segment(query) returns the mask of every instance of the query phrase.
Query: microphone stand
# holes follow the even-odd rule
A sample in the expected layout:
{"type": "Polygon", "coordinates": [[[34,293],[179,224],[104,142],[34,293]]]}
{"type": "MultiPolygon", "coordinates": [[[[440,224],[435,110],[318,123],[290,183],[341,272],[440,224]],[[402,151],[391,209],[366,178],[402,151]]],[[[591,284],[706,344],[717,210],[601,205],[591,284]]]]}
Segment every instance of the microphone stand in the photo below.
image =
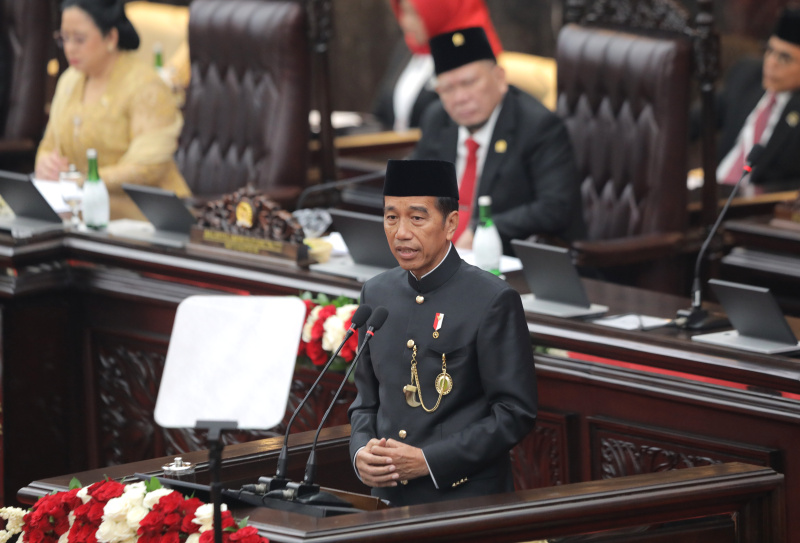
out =
{"type": "Polygon", "coordinates": [[[708,310],[702,308],[701,264],[711,242],[718,230],[742,182],[752,171],[756,163],[764,151],[764,147],[759,144],[755,144],[748,155],[742,174],[733,187],[732,191],[703,243],[696,259],[692,287],[691,308],[677,311],[676,324],[681,328],[698,331],[730,326],[730,322],[726,317],[710,314],[708,310]]]}
{"type": "Polygon", "coordinates": [[[322,418],[315,435],[307,463],[303,482],[299,484],[291,482],[288,486],[296,490],[297,500],[303,503],[326,505],[353,505],[327,492],[320,492],[320,487],[313,482],[316,476],[316,447],[320,433],[338,398],[345,384],[349,379],[355,368],[359,359],[367,344],[384,322],[389,313],[382,307],[378,307],[375,311],[363,341],[353,361],[350,365],[334,396],[322,418]]]}
{"type": "Polygon", "coordinates": [[[259,477],[259,485],[244,485],[242,490],[263,494],[285,488],[290,481],[286,476],[288,468],[288,441],[291,427],[296,417],[300,412],[330,366],[345,344],[357,329],[368,319],[372,312],[371,306],[361,304],[353,316],[351,325],[346,332],[342,341],[320,372],[318,376],[294,411],[287,425],[283,445],[278,457],[276,475],[272,477],[259,477]]]}
{"type": "MultiPolygon", "coordinates": [[[[348,380],[367,344],[385,321],[389,313],[384,307],[378,307],[373,314],[363,341],[359,347],[356,355],[325,413],[315,435],[303,482],[299,483],[288,481],[284,484],[261,495],[253,494],[248,487],[260,485],[245,485],[240,491],[223,491],[224,494],[255,505],[261,505],[275,509],[296,512],[321,517],[349,513],[353,511],[353,504],[330,493],[320,491],[319,485],[312,483],[316,470],[316,447],[319,434],[337,399],[344,385],[348,380]]],[[[271,478],[261,477],[259,481],[267,480],[271,478]]]]}

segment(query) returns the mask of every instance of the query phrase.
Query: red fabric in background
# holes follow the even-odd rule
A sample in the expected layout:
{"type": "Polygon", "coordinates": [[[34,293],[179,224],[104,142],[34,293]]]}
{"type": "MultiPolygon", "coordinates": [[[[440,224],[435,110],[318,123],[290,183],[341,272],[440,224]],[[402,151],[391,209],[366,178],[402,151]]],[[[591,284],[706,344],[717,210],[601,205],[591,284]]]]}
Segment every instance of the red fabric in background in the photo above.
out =
{"type": "MultiPolygon", "coordinates": [[[[424,23],[429,39],[436,35],[470,27],[483,27],[496,57],[503,51],[502,46],[490,18],[489,12],[483,0],[409,0],[424,23]]],[[[405,36],[406,43],[411,51],[416,54],[430,54],[429,44],[418,44],[409,36],[405,36]]],[[[400,8],[400,0],[392,0],[391,4],[395,15],[399,20],[400,8]]]]}

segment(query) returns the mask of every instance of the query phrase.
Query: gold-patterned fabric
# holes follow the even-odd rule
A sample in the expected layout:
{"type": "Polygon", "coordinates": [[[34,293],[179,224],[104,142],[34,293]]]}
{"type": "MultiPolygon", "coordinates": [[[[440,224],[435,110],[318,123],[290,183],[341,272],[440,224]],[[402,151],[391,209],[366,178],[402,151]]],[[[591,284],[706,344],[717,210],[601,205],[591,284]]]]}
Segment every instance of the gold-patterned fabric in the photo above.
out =
{"type": "Polygon", "coordinates": [[[86,76],[73,68],[67,69],[59,80],[52,103],[49,122],[37,153],[37,160],[56,149],[85,174],[87,170],[86,149],[93,148],[97,149],[99,172],[109,189],[111,205],[111,219],[126,218],[143,218],[136,206],[122,191],[121,184],[128,183],[150,185],[173,191],[180,196],[190,195],[190,191],[173,158],[183,121],[174,97],[152,66],[144,63],[128,52],[120,52],[101,98],[93,103],[82,103],[86,76]]]}

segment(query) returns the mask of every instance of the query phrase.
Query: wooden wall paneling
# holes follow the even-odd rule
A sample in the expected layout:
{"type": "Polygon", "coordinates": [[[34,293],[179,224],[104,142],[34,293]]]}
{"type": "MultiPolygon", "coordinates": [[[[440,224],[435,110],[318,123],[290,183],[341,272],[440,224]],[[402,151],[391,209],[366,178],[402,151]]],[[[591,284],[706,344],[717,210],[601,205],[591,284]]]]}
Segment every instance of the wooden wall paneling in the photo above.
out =
{"type": "Polygon", "coordinates": [[[771,467],[779,471],[782,467],[780,452],[762,447],[712,438],[705,435],[696,435],[618,420],[601,416],[587,416],[587,421],[591,437],[592,465],[592,480],[702,466],[735,461],[771,467]]]}
{"type": "MultiPolygon", "coordinates": [[[[587,481],[619,473],[644,472],[701,463],[712,463],[729,458],[747,458],[749,462],[771,465],[786,476],[787,488],[800,488],[800,458],[794,453],[800,446],[800,402],[754,391],[736,389],[679,378],[547,356],[537,356],[536,361],[540,404],[551,406],[566,406],[580,417],[580,455],[578,480],[587,481]],[[613,453],[626,460],[604,461],[604,454],[613,459],[613,453]],[[604,450],[610,439],[617,439],[616,443],[604,450]]],[[[786,512],[800,508],[800,494],[793,490],[786,494],[786,512]]],[[[800,541],[800,531],[793,517],[788,517],[792,541],[800,541]]]]}
{"type": "Polygon", "coordinates": [[[573,453],[578,450],[578,430],[579,418],[576,414],[547,409],[540,407],[537,417],[536,427],[511,451],[512,467],[516,489],[521,490],[561,485],[576,481],[574,470],[575,460],[573,453]]]}
{"type": "Polygon", "coordinates": [[[20,485],[34,478],[62,472],[64,468],[73,469],[82,465],[85,444],[82,425],[76,417],[76,399],[72,392],[80,387],[80,372],[69,360],[77,351],[79,333],[76,323],[77,312],[70,295],[52,294],[44,296],[28,296],[4,303],[2,307],[2,372],[3,418],[2,436],[4,448],[5,496],[11,501],[20,485]]]}

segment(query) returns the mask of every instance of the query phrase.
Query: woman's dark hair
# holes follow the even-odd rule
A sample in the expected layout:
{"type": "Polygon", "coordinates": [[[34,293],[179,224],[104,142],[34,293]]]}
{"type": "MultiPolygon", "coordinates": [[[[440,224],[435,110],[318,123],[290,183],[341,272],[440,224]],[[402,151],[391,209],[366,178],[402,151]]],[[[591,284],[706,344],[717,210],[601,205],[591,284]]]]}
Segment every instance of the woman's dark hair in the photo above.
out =
{"type": "Polygon", "coordinates": [[[138,48],[140,43],[139,35],[125,14],[124,5],[124,0],[63,0],[61,4],[61,12],[70,7],[78,7],[87,13],[105,37],[114,27],[119,31],[118,47],[121,50],[134,50],[138,48]]]}

